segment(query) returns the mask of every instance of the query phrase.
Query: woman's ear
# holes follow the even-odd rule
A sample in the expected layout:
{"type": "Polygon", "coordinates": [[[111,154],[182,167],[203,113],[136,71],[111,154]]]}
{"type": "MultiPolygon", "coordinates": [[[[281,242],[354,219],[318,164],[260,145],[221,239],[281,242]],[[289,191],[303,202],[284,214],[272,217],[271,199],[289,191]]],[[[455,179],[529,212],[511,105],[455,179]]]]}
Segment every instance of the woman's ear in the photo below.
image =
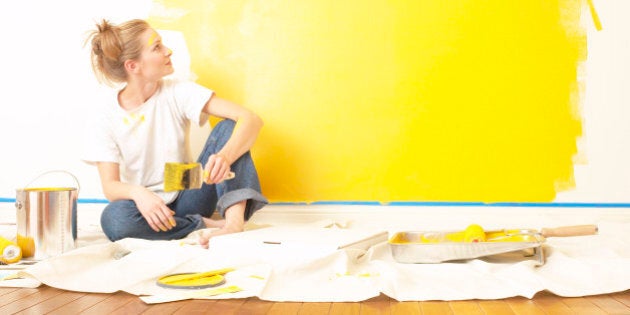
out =
{"type": "Polygon", "coordinates": [[[138,68],[138,64],[136,61],[129,59],[124,62],[124,67],[127,73],[136,73],[138,68]]]}

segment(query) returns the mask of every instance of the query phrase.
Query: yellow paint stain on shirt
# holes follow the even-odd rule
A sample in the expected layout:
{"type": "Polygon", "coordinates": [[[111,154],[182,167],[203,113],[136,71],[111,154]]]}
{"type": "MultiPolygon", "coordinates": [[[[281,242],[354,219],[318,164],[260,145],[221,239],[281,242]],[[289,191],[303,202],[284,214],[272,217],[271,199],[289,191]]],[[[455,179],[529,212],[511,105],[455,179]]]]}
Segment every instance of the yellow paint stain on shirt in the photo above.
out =
{"type": "Polygon", "coordinates": [[[268,0],[195,1],[155,0],[165,7],[184,13],[178,19],[154,17],[149,21],[157,28],[183,31],[187,40],[193,68],[199,83],[212,87],[221,96],[251,108],[263,117],[265,126],[253,151],[265,195],[272,201],[364,200],[389,201],[496,201],[535,202],[553,201],[558,191],[573,189],[573,158],[577,152],[576,142],[581,134],[579,65],[586,57],[586,37],[580,25],[582,1],[556,0],[513,1],[496,0],[434,1],[365,1],[361,3],[329,0],[268,0]]]}
{"type": "Polygon", "coordinates": [[[145,122],[145,115],[143,114],[132,113],[125,117],[123,117],[123,122],[125,125],[129,125],[129,124],[138,122],[142,123],[145,122]]]}

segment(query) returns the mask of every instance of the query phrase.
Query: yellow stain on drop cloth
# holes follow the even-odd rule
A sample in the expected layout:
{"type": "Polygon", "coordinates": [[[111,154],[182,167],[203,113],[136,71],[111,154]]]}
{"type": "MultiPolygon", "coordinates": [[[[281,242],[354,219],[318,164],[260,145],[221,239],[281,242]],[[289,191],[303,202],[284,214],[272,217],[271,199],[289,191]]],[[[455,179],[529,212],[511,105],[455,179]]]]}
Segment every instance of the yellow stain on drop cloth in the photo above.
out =
{"type": "Polygon", "coordinates": [[[586,40],[579,16],[588,12],[583,1],[561,0],[507,1],[503,0],[415,1],[366,1],[362,2],[323,0],[243,0],[195,1],[155,0],[156,6],[178,12],[177,17],[155,14],[149,19],[155,28],[182,31],[191,54],[192,71],[198,76],[198,82],[214,89],[219,95],[252,109],[262,116],[265,126],[252,152],[258,169],[264,194],[272,201],[427,201],[540,202],[553,201],[558,191],[573,188],[573,159],[577,152],[576,142],[581,134],[579,65],[586,59],[586,40]]]}

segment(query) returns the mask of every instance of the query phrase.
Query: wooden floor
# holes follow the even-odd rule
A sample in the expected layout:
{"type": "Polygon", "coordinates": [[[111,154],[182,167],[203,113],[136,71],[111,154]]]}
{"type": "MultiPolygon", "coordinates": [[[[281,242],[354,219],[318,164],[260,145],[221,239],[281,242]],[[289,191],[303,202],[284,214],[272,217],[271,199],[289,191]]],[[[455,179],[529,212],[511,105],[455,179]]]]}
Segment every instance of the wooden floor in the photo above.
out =
{"type": "Polygon", "coordinates": [[[363,302],[351,303],[279,303],[260,300],[256,298],[216,300],[192,300],[150,305],[145,304],[137,297],[126,293],[102,294],[71,292],[44,286],[36,289],[16,288],[0,288],[0,314],[184,314],[358,314],[467,314],[626,314],[630,314],[630,291],[604,295],[570,298],[559,297],[545,292],[539,293],[532,300],[520,297],[497,300],[478,300],[443,302],[439,301],[413,302],[398,302],[384,295],[363,302]]]}

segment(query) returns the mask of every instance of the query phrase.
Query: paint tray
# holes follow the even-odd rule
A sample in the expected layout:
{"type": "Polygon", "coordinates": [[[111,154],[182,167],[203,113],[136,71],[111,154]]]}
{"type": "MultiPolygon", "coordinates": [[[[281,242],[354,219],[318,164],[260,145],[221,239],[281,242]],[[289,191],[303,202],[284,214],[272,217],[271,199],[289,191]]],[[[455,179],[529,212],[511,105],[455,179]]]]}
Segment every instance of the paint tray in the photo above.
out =
{"type": "Polygon", "coordinates": [[[518,229],[486,231],[481,231],[485,241],[475,242],[450,241],[448,236],[461,233],[461,231],[441,232],[397,232],[389,239],[388,243],[395,261],[403,263],[438,263],[450,261],[457,261],[473,259],[482,257],[523,251],[526,256],[534,256],[540,266],[544,264],[543,244],[547,237],[563,237],[593,235],[597,233],[598,229],[597,225],[576,225],[551,228],[544,228],[539,231],[534,229],[518,229]]]}
{"type": "Polygon", "coordinates": [[[447,241],[430,243],[421,242],[424,236],[429,235],[433,235],[445,232],[400,232],[396,233],[389,239],[388,244],[391,250],[393,258],[398,262],[403,263],[437,263],[468,260],[482,257],[508,253],[512,252],[523,251],[523,257],[534,256],[538,265],[544,265],[544,255],[542,245],[545,241],[544,237],[532,230],[522,230],[520,234],[516,237],[512,237],[510,241],[465,242],[451,242],[447,241]]]}

